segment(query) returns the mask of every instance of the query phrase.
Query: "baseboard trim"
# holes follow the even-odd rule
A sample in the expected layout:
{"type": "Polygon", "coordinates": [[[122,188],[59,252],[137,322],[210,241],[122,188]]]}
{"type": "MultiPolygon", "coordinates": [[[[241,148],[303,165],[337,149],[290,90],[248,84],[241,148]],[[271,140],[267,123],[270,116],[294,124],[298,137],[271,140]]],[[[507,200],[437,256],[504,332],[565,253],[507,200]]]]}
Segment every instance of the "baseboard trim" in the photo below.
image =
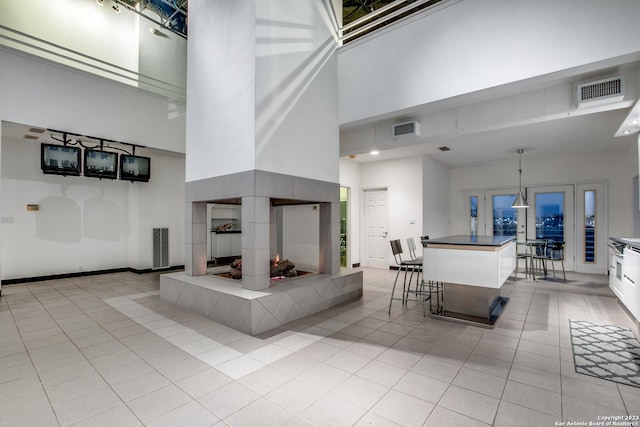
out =
{"type": "Polygon", "coordinates": [[[2,286],[7,285],[19,284],[52,280],[90,276],[126,272],[132,272],[138,274],[145,274],[155,272],[163,272],[184,269],[184,265],[178,265],[176,266],[172,266],[160,269],[137,269],[128,267],[100,270],[78,272],[49,275],[1,280],[0,282],[2,286]]]}

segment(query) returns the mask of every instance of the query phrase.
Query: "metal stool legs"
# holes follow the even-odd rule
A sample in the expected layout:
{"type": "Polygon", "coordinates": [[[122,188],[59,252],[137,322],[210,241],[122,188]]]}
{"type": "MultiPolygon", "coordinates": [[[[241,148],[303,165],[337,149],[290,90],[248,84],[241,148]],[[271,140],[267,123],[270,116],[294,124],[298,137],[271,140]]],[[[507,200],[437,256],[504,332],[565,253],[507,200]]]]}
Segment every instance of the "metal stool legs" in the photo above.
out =
{"type": "Polygon", "coordinates": [[[388,312],[390,314],[393,300],[400,300],[404,304],[410,301],[422,302],[423,310],[423,315],[426,315],[426,300],[430,298],[425,295],[424,287],[424,283],[421,279],[420,268],[419,264],[400,264],[396,276],[392,289],[388,312]],[[404,271],[402,298],[394,297],[394,296],[400,273],[404,271]],[[413,279],[414,272],[416,276],[415,290],[411,291],[411,283],[413,279]],[[415,293],[415,298],[409,298],[411,293],[415,293]],[[407,281],[407,275],[409,276],[407,281]]]}
{"type": "Polygon", "coordinates": [[[433,314],[442,315],[444,312],[443,308],[444,292],[444,283],[436,281],[428,281],[429,290],[430,298],[429,297],[430,313],[433,314]],[[435,301],[435,310],[433,304],[435,301]],[[434,300],[434,294],[436,298],[434,302],[434,300]]]}

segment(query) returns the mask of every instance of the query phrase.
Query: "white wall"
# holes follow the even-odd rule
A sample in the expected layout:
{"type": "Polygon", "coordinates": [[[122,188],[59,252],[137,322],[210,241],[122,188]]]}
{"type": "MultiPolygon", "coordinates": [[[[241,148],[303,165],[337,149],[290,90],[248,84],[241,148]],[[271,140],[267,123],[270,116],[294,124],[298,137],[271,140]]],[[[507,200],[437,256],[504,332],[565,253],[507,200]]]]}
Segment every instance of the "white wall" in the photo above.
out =
{"type": "MultiPolygon", "coordinates": [[[[633,212],[632,204],[633,178],[638,172],[637,155],[633,147],[623,146],[613,148],[605,152],[579,153],[569,156],[537,157],[532,154],[523,156],[522,164],[523,172],[522,179],[523,187],[553,184],[567,184],[603,180],[608,180],[608,236],[630,235],[633,231],[633,212]]],[[[490,162],[472,166],[451,169],[451,234],[461,234],[463,230],[464,211],[463,206],[463,191],[475,189],[498,189],[518,185],[517,162],[515,160],[490,162]]]]}
{"type": "MultiPolygon", "coordinates": [[[[3,169],[0,178],[3,200],[1,216],[15,219],[14,224],[1,224],[2,232],[7,238],[2,240],[3,250],[0,257],[2,279],[68,272],[120,267],[151,268],[151,227],[157,225],[170,227],[170,264],[177,265],[184,264],[184,157],[180,154],[174,159],[169,153],[166,160],[157,150],[152,157],[152,180],[148,183],[109,182],[79,177],[48,177],[44,180],[39,168],[39,144],[26,145],[16,152],[2,140],[0,146],[5,164],[13,166],[30,161],[24,168],[25,176],[3,169]],[[59,202],[59,212],[65,209],[82,219],[82,229],[68,223],[74,243],[62,241],[70,237],[51,235],[56,229],[48,226],[49,222],[61,222],[62,213],[46,216],[52,211],[25,212],[25,204],[44,199],[49,208],[59,202]],[[82,217],[93,209],[101,211],[102,204],[105,212],[121,212],[116,216],[102,217],[103,213],[82,217]],[[89,227],[95,218],[104,220],[102,227],[89,227]],[[25,242],[19,251],[7,250],[17,242],[25,242]],[[24,231],[15,226],[16,221],[25,225],[24,231]],[[140,241],[131,240],[129,233],[134,233],[140,241]],[[108,229],[114,234],[107,236],[100,233],[108,229]]],[[[109,80],[0,47],[0,122],[13,122],[95,136],[157,148],[182,154],[185,147],[185,129],[184,104],[109,80]]]]}
{"type": "Polygon", "coordinates": [[[149,93],[116,82],[57,65],[41,59],[31,57],[0,47],[0,121],[7,121],[83,134],[177,152],[185,153],[185,104],[149,93]]]}
{"type": "Polygon", "coordinates": [[[128,231],[126,226],[129,220],[127,183],[79,177],[46,176],[39,170],[40,144],[6,139],[2,143],[2,218],[6,221],[2,225],[3,240],[0,244],[0,258],[2,262],[2,278],[7,279],[123,267],[127,265],[128,251],[128,231]],[[26,212],[26,204],[38,204],[40,210],[36,212],[26,212]]]}
{"type": "Polygon", "coordinates": [[[188,57],[188,71],[187,182],[254,169],[332,182],[338,182],[339,133],[337,119],[337,63],[335,55],[337,23],[334,0],[263,0],[255,2],[194,1],[190,3],[190,33],[188,57]]]}
{"type": "Polygon", "coordinates": [[[139,18],[139,46],[138,69],[140,74],[138,87],[147,88],[153,92],[163,93],[162,89],[186,95],[187,58],[187,40],[168,30],[164,29],[151,33],[151,29],[158,29],[157,25],[146,19],[139,18]]]}
{"type": "Polygon", "coordinates": [[[348,222],[349,226],[348,233],[348,253],[347,266],[349,267],[354,264],[360,263],[360,227],[361,203],[360,198],[361,194],[360,173],[360,163],[348,159],[340,158],[340,185],[350,189],[348,205],[348,222]]]}
{"type": "MultiPolygon", "coordinates": [[[[445,166],[425,156],[423,158],[422,171],[423,205],[422,209],[423,221],[422,235],[427,235],[431,238],[443,237],[449,235],[450,225],[450,169],[445,166]]],[[[416,237],[416,243],[420,242],[416,237]]]]}
{"type": "Polygon", "coordinates": [[[255,5],[253,1],[236,2],[203,0],[192,0],[189,4],[189,45],[187,59],[187,103],[188,107],[187,130],[186,182],[255,169],[255,5]]]}
{"type": "Polygon", "coordinates": [[[37,0],[24,0],[19,2],[0,2],[0,24],[10,29],[0,29],[0,34],[7,36],[0,40],[1,44],[69,66],[110,78],[134,86],[140,85],[157,93],[177,95],[182,100],[186,89],[186,40],[164,29],[161,36],[150,34],[149,28],[158,26],[121,6],[121,13],[117,14],[112,9],[113,2],[107,0],[101,8],[95,1],[77,0],[58,0],[50,3],[37,0]]]}
{"type": "MultiPolygon", "coordinates": [[[[406,238],[413,237],[419,243],[419,238],[423,233],[423,184],[422,173],[423,159],[420,157],[365,163],[360,164],[360,181],[361,191],[365,189],[388,187],[389,229],[388,240],[400,239],[404,250],[408,253],[406,246],[406,238]]],[[[391,260],[392,254],[389,246],[389,259],[391,260]]],[[[357,213],[362,214],[362,206],[357,213]]]]}
{"type": "Polygon", "coordinates": [[[135,153],[151,158],[151,180],[146,183],[129,183],[129,210],[130,216],[129,245],[129,258],[127,266],[141,270],[150,268],[153,264],[153,243],[152,232],[153,228],[169,228],[169,266],[184,265],[184,250],[185,240],[184,235],[185,165],[184,155],[161,153],[153,149],[147,152],[140,151],[135,153]]]}
{"type": "MultiPolygon", "coordinates": [[[[3,206],[2,201],[2,186],[0,185],[0,214],[2,211],[3,206]]],[[[2,151],[0,148],[0,177],[1,177],[2,169],[2,151]]],[[[3,132],[2,128],[2,124],[0,121],[0,147],[1,149],[1,144],[3,132]]],[[[0,237],[0,242],[3,241],[3,227],[0,225],[0,237]]],[[[1,258],[1,254],[0,256],[0,279],[2,276],[3,272],[1,258]]],[[[1,288],[2,286],[0,281],[0,283],[0,294],[1,292],[1,288]]],[[[1,224],[3,223],[0,220],[0,224],[1,224]]],[[[0,183],[1,183],[1,178],[0,179],[0,183]]]]}
{"type": "MultiPolygon", "coordinates": [[[[406,238],[413,237],[421,254],[420,236],[427,235],[433,238],[449,235],[450,209],[450,168],[427,157],[417,157],[394,160],[362,163],[344,158],[340,160],[340,185],[351,188],[351,198],[349,204],[351,211],[351,232],[349,242],[351,251],[349,265],[361,261],[361,229],[362,201],[361,194],[364,189],[385,187],[389,188],[390,219],[388,240],[400,239],[404,250],[409,251],[406,247],[406,238]]],[[[388,257],[391,261],[391,251],[388,257]]]]}
{"type": "Polygon", "coordinates": [[[183,203],[175,203],[184,200],[184,160],[182,156],[169,156],[154,152],[139,153],[152,157],[151,181],[147,183],[134,183],[116,180],[106,180],[84,177],[45,175],[40,171],[40,143],[5,138],[2,142],[1,211],[3,222],[0,227],[3,237],[0,243],[0,258],[2,262],[2,279],[9,279],[127,267],[147,269],[152,267],[152,245],[151,228],[156,227],[170,227],[170,265],[184,265],[183,203]],[[39,211],[26,211],[26,204],[39,204],[39,211]]]}
{"type": "Polygon", "coordinates": [[[500,0],[460,1],[450,6],[404,25],[395,25],[382,34],[346,45],[338,53],[339,83],[339,123],[343,124],[506,84],[571,69],[582,65],[606,61],[616,62],[620,56],[638,53],[640,2],[634,1],[563,0],[539,2],[500,0]]]}
{"type": "Polygon", "coordinates": [[[339,182],[339,150],[337,61],[335,51],[337,47],[336,30],[338,18],[336,14],[341,8],[334,8],[329,0],[261,0],[256,2],[256,105],[255,109],[256,131],[256,169],[331,182],[339,182]]]}
{"type": "MultiPolygon", "coordinates": [[[[125,11],[117,16],[112,9],[110,2],[106,1],[104,6],[100,7],[95,1],[69,0],[58,0],[54,2],[44,2],[40,0],[22,0],[18,2],[0,1],[0,24],[15,30],[119,67],[136,72],[138,68],[138,33],[138,15],[125,11]]],[[[50,58],[69,65],[74,63],[58,57],[41,53],[50,58]]]]}

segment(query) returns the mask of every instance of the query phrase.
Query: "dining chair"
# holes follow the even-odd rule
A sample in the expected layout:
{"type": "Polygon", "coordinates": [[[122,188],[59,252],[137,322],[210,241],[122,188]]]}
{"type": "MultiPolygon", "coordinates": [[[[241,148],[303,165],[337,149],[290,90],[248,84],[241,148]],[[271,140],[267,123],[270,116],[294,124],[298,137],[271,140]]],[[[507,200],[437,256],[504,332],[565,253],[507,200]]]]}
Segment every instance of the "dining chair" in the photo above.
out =
{"type": "Polygon", "coordinates": [[[550,241],[543,239],[539,239],[530,243],[531,247],[531,271],[533,280],[536,280],[536,270],[542,271],[542,277],[547,277],[547,263],[548,258],[547,253],[547,248],[550,241]]]}
{"type": "Polygon", "coordinates": [[[561,263],[563,275],[563,280],[567,281],[566,280],[566,275],[564,265],[565,243],[564,241],[560,242],[556,241],[550,241],[547,247],[547,260],[550,261],[553,269],[553,275],[555,280],[556,276],[555,262],[558,261],[561,263]]]}
{"type": "Polygon", "coordinates": [[[531,253],[528,246],[527,246],[526,242],[516,242],[516,270],[515,277],[517,278],[519,268],[520,260],[524,260],[524,264],[525,278],[529,278],[529,266],[532,260],[531,253]]]}

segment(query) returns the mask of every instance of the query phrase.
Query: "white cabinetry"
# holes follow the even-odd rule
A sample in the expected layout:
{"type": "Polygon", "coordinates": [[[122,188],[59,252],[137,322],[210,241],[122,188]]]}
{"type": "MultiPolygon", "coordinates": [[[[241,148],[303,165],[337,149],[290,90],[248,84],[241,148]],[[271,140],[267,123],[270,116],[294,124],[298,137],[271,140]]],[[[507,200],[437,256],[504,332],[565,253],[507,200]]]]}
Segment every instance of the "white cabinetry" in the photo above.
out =
{"type": "Polygon", "coordinates": [[[611,249],[610,263],[609,272],[610,276],[609,277],[610,288],[623,303],[625,302],[625,289],[622,278],[623,278],[622,273],[624,258],[622,252],[620,252],[624,250],[621,246],[619,249],[611,249]]]}
{"type": "Polygon", "coordinates": [[[211,259],[241,256],[241,206],[237,205],[219,204],[212,204],[210,212],[211,230],[211,259]]]}
{"type": "Polygon", "coordinates": [[[608,267],[609,275],[609,286],[612,291],[620,298],[622,296],[618,294],[616,287],[616,256],[613,249],[611,247],[609,250],[609,263],[608,267]]]}
{"type": "Polygon", "coordinates": [[[232,255],[231,246],[231,240],[232,234],[217,233],[215,234],[216,246],[216,251],[215,256],[216,258],[223,257],[228,257],[232,255]]]}
{"type": "Polygon", "coordinates": [[[241,234],[231,234],[231,249],[232,255],[240,255],[242,254],[241,241],[241,234]]]}
{"type": "Polygon", "coordinates": [[[624,252],[624,260],[622,268],[622,278],[623,296],[622,300],[624,304],[636,319],[640,321],[640,253],[628,246],[624,252]]]}

